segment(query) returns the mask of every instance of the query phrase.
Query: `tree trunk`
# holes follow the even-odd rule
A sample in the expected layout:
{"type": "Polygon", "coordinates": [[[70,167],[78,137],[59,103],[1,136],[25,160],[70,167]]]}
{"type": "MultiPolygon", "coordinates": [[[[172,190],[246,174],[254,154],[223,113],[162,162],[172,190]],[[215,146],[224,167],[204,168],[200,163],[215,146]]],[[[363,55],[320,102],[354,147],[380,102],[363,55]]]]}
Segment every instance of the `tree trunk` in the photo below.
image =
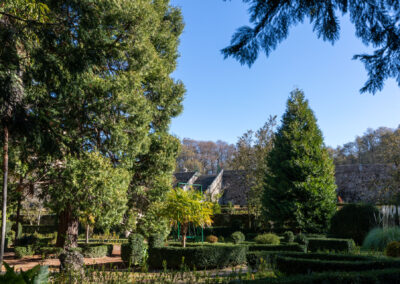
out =
{"type": "Polygon", "coordinates": [[[71,208],[68,205],[65,210],[60,213],[59,218],[58,230],[56,246],[59,247],[68,248],[77,247],[78,233],[78,218],[73,215],[71,208]]]}
{"type": "Polygon", "coordinates": [[[186,245],[186,237],[187,239],[186,235],[187,237],[188,224],[182,224],[182,245],[185,249],[186,245]]]}
{"type": "Polygon", "coordinates": [[[20,214],[22,198],[22,193],[20,193],[18,197],[17,209],[16,214],[16,222],[14,227],[15,235],[14,244],[15,246],[18,239],[19,235],[18,237],[19,230],[18,229],[20,221],[20,214]]]}
{"type": "Polygon", "coordinates": [[[4,137],[3,154],[3,193],[2,214],[2,226],[1,230],[0,259],[0,271],[2,271],[2,266],[3,262],[5,245],[6,223],[7,195],[8,170],[8,146],[9,136],[8,127],[5,123],[4,128],[4,134],[3,139],[4,137]]]}
{"type": "Polygon", "coordinates": [[[86,225],[86,244],[90,243],[89,242],[89,235],[90,227],[88,222],[86,225]]]}

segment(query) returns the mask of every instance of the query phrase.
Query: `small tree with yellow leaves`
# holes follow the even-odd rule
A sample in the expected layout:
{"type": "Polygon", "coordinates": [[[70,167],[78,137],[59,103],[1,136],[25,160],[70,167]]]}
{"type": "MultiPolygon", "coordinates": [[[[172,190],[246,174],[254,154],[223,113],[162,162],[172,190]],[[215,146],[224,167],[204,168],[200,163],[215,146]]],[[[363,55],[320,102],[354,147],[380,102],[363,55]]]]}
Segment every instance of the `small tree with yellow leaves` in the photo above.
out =
{"type": "Polygon", "coordinates": [[[195,226],[210,226],[213,222],[211,218],[213,214],[215,206],[214,203],[205,200],[205,196],[200,192],[193,189],[185,190],[179,188],[169,190],[167,195],[163,210],[163,215],[171,221],[174,226],[178,226],[178,222],[181,226],[182,246],[186,248],[186,240],[189,224],[193,224],[195,226]]]}

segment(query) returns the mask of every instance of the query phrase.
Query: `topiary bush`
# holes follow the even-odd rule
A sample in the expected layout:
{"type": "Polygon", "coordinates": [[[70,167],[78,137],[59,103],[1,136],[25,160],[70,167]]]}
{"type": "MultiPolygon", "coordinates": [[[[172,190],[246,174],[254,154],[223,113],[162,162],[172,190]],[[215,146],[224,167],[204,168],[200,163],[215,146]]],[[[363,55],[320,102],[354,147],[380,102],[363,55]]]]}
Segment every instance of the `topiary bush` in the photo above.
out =
{"type": "Polygon", "coordinates": [[[396,241],[388,244],[385,250],[385,255],[391,257],[400,257],[400,242],[396,241]]]}
{"type": "Polygon", "coordinates": [[[376,228],[370,231],[366,237],[363,243],[362,248],[366,250],[384,251],[384,250],[390,242],[396,241],[400,241],[400,228],[398,227],[393,227],[384,229],[380,228],[376,228]]]}
{"type": "Polygon", "coordinates": [[[144,242],[144,237],[140,234],[131,234],[128,239],[128,243],[125,243],[121,245],[121,257],[124,263],[129,266],[134,265],[138,265],[142,263],[144,259],[146,248],[144,242]]]}
{"type": "Polygon", "coordinates": [[[378,209],[374,205],[360,204],[348,204],[343,206],[343,208],[337,211],[333,216],[331,220],[330,233],[336,237],[343,238],[350,238],[354,240],[357,244],[362,244],[366,236],[370,230],[378,225],[376,221],[376,217],[379,213],[378,209]]]}
{"type": "Polygon", "coordinates": [[[206,237],[206,242],[211,243],[217,243],[218,241],[218,237],[217,237],[213,235],[210,235],[206,237]]]}
{"type": "Polygon", "coordinates": [[[233,241],[235,244],[239,244],[243,242],[244,240],[245,242],[245,236],[242,232],[238,231],[237,231],[233,233],[232,233],[231,237],[233,241]]]}
{"type": "Polygon", "coordinates": [[[295,242],[301,245],[308,246],[308,239],[305,235],[300,233],[301,234],[296,235],[295,240],[294,238],[294,242],[295,242]]]}
{"type": "Polygon", "coordinates": [[[33,256],[34,254],[34,250],[32,246],[31,245],[27,246],[16,246],[14,249],[16,258],[22,258],[26,256],[33,256]]]}
{"type": "Polygon", "coordinates": [[[280,243],[280,238],[276,235],[271,233],[267,233],[265,234],[257,235],[254,239],[255,242],[259,244],[264,244],[279,245],[280,243]]]}
{"type": "Polygon", "coordinates": [[[289,231],[285,231],[287,232],[284,232],[283,237],[283,241],[287,243],[291,243],[294,242],[294,236],[293,232],[289,231]]]}
{"type": "Polygon", "coordinates": [[[165,239],[164,234],[160,233],[154,233],[156,234],[151,234],[149,237],[149,241],[148,243],[150,248],[157,247],[163,247],[165,243],[165,239]]]}
{"type": "Polygon", "coordinates": [[[111,244],[85,244],[83,245],[82,246],[82,254],[84,257],[91,258],[99,258],[103,257],[110,256],[112,255],[113,245],[111,244]]]}

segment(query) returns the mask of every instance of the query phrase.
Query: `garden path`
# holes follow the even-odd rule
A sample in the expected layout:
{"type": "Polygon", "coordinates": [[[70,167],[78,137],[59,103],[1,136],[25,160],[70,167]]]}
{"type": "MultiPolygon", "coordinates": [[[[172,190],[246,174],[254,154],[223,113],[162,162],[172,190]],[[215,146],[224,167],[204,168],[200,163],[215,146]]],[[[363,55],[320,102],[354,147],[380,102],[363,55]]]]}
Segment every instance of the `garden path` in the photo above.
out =
{"type": "MultiPolygon", "coordinates": [[[[60,263],[57,258],[51,259],[44,259],[39,255],[32,256],[19,259],[15,258],[14,252],[6,252],[4,259],[5,262],[12,267],[17,271],[21,269],[24,271],[32,268],[38,264],[50,266],[49,267],[50,270],[58,270],[60,263]]],[[[113,252],[110,257],[96,258],[84,258],[85,266],[92,266],[109,265],[115,267],[119,267],[123,266],[120,251],[120,245],[114,245],[113,252]]],[[[5,269],[3,265],[3,271],[5,269]]]]}

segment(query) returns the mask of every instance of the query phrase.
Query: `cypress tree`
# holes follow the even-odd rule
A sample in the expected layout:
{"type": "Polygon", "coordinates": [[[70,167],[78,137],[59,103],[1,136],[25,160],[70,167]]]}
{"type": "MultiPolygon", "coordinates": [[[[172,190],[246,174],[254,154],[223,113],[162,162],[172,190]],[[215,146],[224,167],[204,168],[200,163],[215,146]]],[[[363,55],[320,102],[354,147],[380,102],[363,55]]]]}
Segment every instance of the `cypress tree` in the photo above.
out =
{"type": "Polygon", "coordinates": [[[263,201],[265,217],[274,223],[275,229],[291,229],[296,231],[321,232],[328,228],[330,218],[335,211],[336,186],[334,176],[334,165],[325,148],[321,131],[318,127],[315,117],[302,91],[297,89],[292,91],[287,103],[287,108],[281,123],[274,138],[274,147],[267,157],[268,171],[265,178],[263,201]]]}

